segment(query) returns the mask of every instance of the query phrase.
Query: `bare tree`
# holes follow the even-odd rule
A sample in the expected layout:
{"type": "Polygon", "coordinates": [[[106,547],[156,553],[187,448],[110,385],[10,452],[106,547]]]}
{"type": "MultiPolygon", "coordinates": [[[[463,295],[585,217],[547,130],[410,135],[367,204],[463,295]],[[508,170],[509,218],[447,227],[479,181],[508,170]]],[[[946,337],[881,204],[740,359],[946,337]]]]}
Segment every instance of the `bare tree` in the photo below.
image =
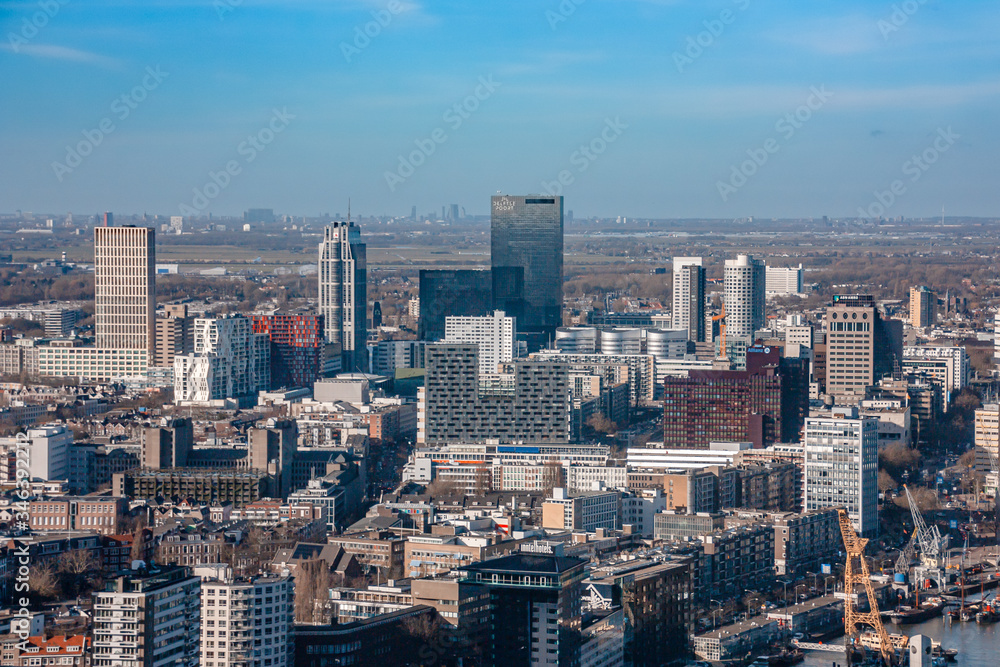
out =
{"type": "Polygon", "coordinates": [[[140,521],[133,534],[133,540],[130,555],[131,560],[144,560],[144,555],[146,550],[145,529],[145,521],[140,521]]]}
{"type": "Polygon", "coordinates": [[[49,599],[53,598],[61,591],[55,569],[51,564],[45,564],[40,566],[30,568],[28,576],[28,585],[30,593],[32,593],[43,599],[49,599]]]}
{"type": "Polygon", "coordinates": [[[318,559],[301,562],[295,571],[295,600],[294,609],[296,623],[312,624],[324,622],[326,600],[329,600],[330,576],[329,567],[325,560],[318,559]]]}

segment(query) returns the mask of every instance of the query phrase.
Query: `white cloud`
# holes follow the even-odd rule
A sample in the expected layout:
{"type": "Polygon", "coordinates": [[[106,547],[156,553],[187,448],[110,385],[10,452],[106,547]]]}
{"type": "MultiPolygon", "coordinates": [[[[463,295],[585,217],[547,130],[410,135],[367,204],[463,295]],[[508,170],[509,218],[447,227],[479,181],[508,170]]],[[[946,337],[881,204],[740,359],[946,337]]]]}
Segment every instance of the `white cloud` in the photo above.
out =
{"type": "Polygon", "coordinates": [[[0,50],[36,58],[56,60],[95,65],[108,68],[116,68],[120,66],[120,62],[113,58],[69,47],[47,44],[0,44],[0,50]]]}

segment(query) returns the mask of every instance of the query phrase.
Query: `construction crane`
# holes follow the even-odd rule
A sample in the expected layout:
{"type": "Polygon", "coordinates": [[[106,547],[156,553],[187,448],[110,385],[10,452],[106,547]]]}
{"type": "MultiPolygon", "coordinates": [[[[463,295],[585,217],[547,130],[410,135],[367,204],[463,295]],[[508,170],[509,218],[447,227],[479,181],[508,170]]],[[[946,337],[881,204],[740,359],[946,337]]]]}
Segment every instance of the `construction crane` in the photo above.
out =
{"type": "Polygon", "coordinates": [[[883,625],[877,599],[871,579],[869,567],[864,555],[864,550],[869,540],[858,536],[845,509],[838,509],[839,525],[847,554],[844,579],[845,605],[844,619],[846,636],[856,645],[876,647],[888,667],[894,664],[897,650],[907,647],[909,638],[901,635],[889,635],[883,625]],[[858,611],[854,596],[857,586],[863,586],[866,592],[869,608],[867,612],[858,611]],[[874,636],[870,642],[863,641],[861,625],[867,625],[873,630],[874,636]]]}
{"type": "MultiPolygon", "coordinates": [[[[938,527],[934,525],[928,528],[923,519],[918,506],[907,486],[904,484],[904,489],[914,523],[914,531],[911,543],[916,541],[914,547],[919,545],[920,553],[920,566],[924,574],[932,573],[939,588],[945,583],[942,579],[944,574],[943,569],[948,543],[948,537],[941,535],[938,527]]],[[[908,550],[904,549],[904,552],[896,562],[897,572],[909,570],[909,556],[902,565],[905,569],[900,571],[901,561],[908,550]]]]}
{"type": "Polygon", "coordinates": [[[917,531],[915,530],[911,535],[910,539],[902,550],[895,564],[894,572],[905,575],[908,574],[911,563],[915,554],[918,543],[917,531]]]}
{"type": "Polygon", "coordinates": [[[725,304],[723,301],[720,314],[712,317],[712,322],[720,321],[720,335],[721,339],[720,346],[720,352],[719,359],[727,359],[726,320],[726,315],[725,304]]]}

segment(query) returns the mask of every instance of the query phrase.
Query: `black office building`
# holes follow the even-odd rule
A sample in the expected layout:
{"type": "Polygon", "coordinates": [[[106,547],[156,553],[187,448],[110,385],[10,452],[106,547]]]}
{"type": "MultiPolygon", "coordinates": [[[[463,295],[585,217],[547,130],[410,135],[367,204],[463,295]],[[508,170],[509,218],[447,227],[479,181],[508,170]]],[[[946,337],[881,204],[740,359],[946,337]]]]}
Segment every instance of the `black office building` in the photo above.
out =
{"type": "Polygon", "coordinates": [[[418,333],[420,339],[428,341],[442,340],[445,335],[446,316],[490,316],[494,310],[503,310],[507,315],[517,318],[519,328],[525,311],[524,284],[524,268],[517,267],[500,267],[490,270],[421,270],[419,290],[420,310],[418,333]]]}
{"type": "Polygon", "coordinates": [[[555,329],[562,325],[563,285],[563,198],[559,196],[530,195],[526,196],[501,195],[492,197],[491,240],[491,265],[495,271],[500,267],[522,267],[524,271],[524,292],[525,306],[523,316],[518,318],[518,331],[534,334],[529,339],[529,347],[535,348],[554,337],[555,329]]]}
{"type": "Polygon", "coordinates": [[[473,564],[458,569],[459,577],[468,584],[485,588],[490,593],[490,605],[488,638],[483,657],[483,664],[489,666],[512,667],[516,665],[550,664],[571,667],[580,666],[581,646],[581,613],[582,582],[586,574],[586,559],[561,556],[560,544],[549,553],[518,553],[473,564]]]}
{"type": "Polygon", "coordinates": [[[420,340],[442,340],[445,335],[445,317],[450,316],[484,316],[490,314],[493,305],[492,290],[492,276],[490,270],[421,270],[419,290],[419,316],[418,333],[420,340]]]}

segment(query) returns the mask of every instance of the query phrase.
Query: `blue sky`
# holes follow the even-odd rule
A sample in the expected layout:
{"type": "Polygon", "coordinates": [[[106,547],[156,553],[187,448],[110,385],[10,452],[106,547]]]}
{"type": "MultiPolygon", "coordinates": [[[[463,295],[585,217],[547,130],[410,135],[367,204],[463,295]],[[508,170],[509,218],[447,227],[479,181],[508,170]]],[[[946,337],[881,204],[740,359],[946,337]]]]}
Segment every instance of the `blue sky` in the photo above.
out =
{"type": "Polygon", "coordinates": [[[346,210],[347,197],[365,214],[408,214],[413,204],[423,213],[457,202],[471,213],[486,214],[491,194],[562,191],[575,215],[654,217],[852,217],[884,207],[884,216],[997,215],[1000,195],[994,177],[1000,130],[996,120],[1000,97],[1000,4],[994,1],[588,0],[485,1],[377,0],[0,1],[0,114],[0,210],[238,214],[248,207],[266,207],[301,216],[346,210]]]}

